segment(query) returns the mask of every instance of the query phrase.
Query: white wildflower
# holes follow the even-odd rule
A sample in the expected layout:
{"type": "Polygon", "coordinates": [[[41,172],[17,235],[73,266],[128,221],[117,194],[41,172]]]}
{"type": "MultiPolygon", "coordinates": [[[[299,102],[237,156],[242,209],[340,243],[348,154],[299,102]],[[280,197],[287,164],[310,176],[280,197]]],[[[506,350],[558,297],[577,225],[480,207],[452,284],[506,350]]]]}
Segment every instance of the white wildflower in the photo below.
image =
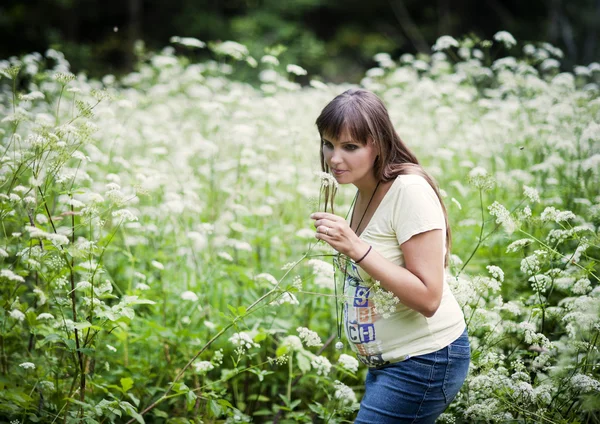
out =
{"type": "Polygon", "coordinates": [[[303,239],[310,239],[314,238],[315,234],[315,231],[311,229],[307,228],[303,228],[303,229],[298,230],[295,235],[300,238],[303,239]]]}
{"type": "Polygon", "coordinates": [[[34,363],[30,362],[25,362],[18,365],[24,369],[34,369],[36,368],[34,363]]]}
{"type": "Polygon", "coordinates": [[[54,318],[54,316],[52,314],[48,313],[42,313],[38,315],[36,319],[39,320],[53,320],[54,318]]]}
{"type": "Polygon", "coordinates": [[[242,349],[242,350],[249,349],[253,347],[259,347],[259,344],[253,341],[249,334],[245,332],[238,332],[240,333],[235,333],[228,339],[233,345],[242,349]]]}
{"type": "Polygon", "coordinates": [[[207,45],[205,43],[201,41],[196,38],[190,37],[182,37],[174,36],[170,38],[170,42],[175,44],[179,44],[188,47],[203,48],[207,45]]]}
{"type": "Polygon", "coordinates": [[[192,302],[194,302],[198,300],[198,297],[194,292],[190,291],[185,291],[181,294],[181,298],[184,300],[194,301],[192,302]]]}
{"type": "Polygon", "coordinates": [[[264,280],[272,284],[273,285],[278,285],[279,283],[277,279],[275,277],[268,273],[260,273],[262,274],[258,274],[255,278],[255,280],[264,280]]]}
{"type": "Polygon", "coordinates": [[[396,307],[401,301],[390,291],[386,290],[382,288],[379,281],[375,281],[374,285],[370,289],[371,292],[370,299],[373,304],[374,310],[376,314],[381,315],[384,319],[388,318],[396,311],[396,307]]]}
{"type": "Polygon", "coordinates": [[[241,60],[248,56],[249,54],[248,48],[244,45],[233,41],[225,41],[215,45],[211,47],[214,52],[218,54],[229,56],[237,60],[241,60]]]}
{"type": "Polygon", "coordinates": [[[165,269],[163,264],[157,261],[153,260],[152,262],[151,260],[151,265],[156,268],[160,270],[164,270],[165,269]]]}
{"type": "Polygon", "coordinates": [[[16,274],[12,271],[8,269],[3,269],[1,270],[0,271],[0,278],[3,278],[12,281],[21,282],[25,282],[24,278],[16,274]]]}
{"type": "Polygon", "coordinates": [[[325,288],[333,288],[334,270],[333,265],[322,260],[313,258],[308,261],[308,265],[312,267],[313,273],[315,277],[314,281],[317,286],[325,288]]]}
{"type": "Polygon", "coordinates": [[[530,282],[532,287],[535,291],[540,293],[544,293],[550,285],[552,281],[551,277],[547,275],[543,274],[537,274],[530,277],[528,281],[530,282]]]}
{"type": "Polygon", "coordinates": [[[271,55],[265,55],[261,58],[261,62],[267,64],[275,66],[277,66],[279,65],[279,61],[275,56],[271,55]]]}
{"type": "Polygon", "coordinates": [[[287,291],[285,291],[276,299],[271,303],[275,305],[288,304],[295,305],[299,305],[299,302],[297,298],[294,294],[287,291]]]}
{"type": "Polygon", "coordinates": [[[302,351],[303,347],[302,342],[299,337],[292,335],[283,338],[281,343],[282,344],[280,345],[289,347],[291,350],[302,351]]]}
{"type": "Polygon", "coordinates": [[[214,369],[214,365],[211,362],[207,361],[197,361],[192,364],[197,374],[204,375],[210,371],[214,369]]]}
{"type": "Polygon", "coordinates": [[[25,315],[19,310],[17,309],[13,309],[9,314],[11,318],[12,318],[20,322],[21,322],[25,319],[25,315]]]}
{"type": "Polygon", "coordinates": [[[458,41],[454,38],[450,36],[446,35],[439,37],[432,48],[433,51],[441,51],[453,47],[457,48],[459,45],[458,41]]]}
{"type": "Polygon", "coordinates": [[[330,371],[332,366],[330,362],[326,357],[322,356],[315,356],[311,362],[311,365],[318,375],[324,375],[322,376],[328,375],[330,371]]]}
{"type": "Polygon", "coordinates": [[[512,253],[516,252],[533,243],[533,240],[528,238],[523,238],[525,239],[520,239],[512,243],[507,247],[506,251],[507,253],[511,252],[512,253]]]}
{"type": "Polygon", "coordinates": [[[490,265],[486,267],[492,276],[499,281],[502,282],[504,281],[504,274],[503,270],[499,267],[494,265],[490,265]]]}
{"type": "Polygon", "coordinates": [[[526,274],[533,275],[540,271],[540,262],[537,254],[532,255],[528,256],[521,261],[520,268],[522,272],[526,274]]]}
{"type": "Polygon", "coordinates": [[[286,68],[286,71],[289,73],[300,76],[301,75],[306,75],[307,73],[307,71],[301,67],[297,65],[293,64],[288,64],[286,68]]]}
{"type": "Polygon", "coordinates": [[[233,262],[233,258],[229,253],[225,252],[219,252],[218,251],[217,256],[229,262],[233,262]]]}
{"type": "Polygon", "coordinates": [[[540,201],[540,197],[538,191],[534,188],[533,188],[526,185],[524,187],[524,194],[530,201],[534,202],[538,202],[540,201]]]}
{"type": "Polygon", "coordinates": [[[338,360],[338,363],[340,366],[348,371],[355,373],[358,371],[359,364],[358,360],[354,357],[346,354],[341,354],[338,360]]]}
{"type": "Polygon", "coordinates": [[[573,387],[577,390],[584,393],[592,392],[596,392],[600,391],[600,382],[593,378],[584,374],[576,374],[571,378],[570,382],[573,387]]]}
{"type": "Polygon", "coordinates": [[[354,409],[358,409],[358,407],[356,395],[352,389],[343,383],[335,379],[334,385],[335,391],[334,398],[340,400],[342,404],[347,405],[351,405],[354,409]]]}
{"type": "Polygon", "coordinates": [[[117,352],[117,350],[114,346],[107,344],[106,345],[107,349],[113,352],[117,352]]]}
{"type": "Polygon", "coordinates": [[[307,347],[318,347],[323,345],[322,341],[317,333],[305,327],[298,327],[296,330],[299,334],[300,339],[305,343],[307,347]]]}
{"type": "Polygon", "coordinates": [[[0,249],[0,257],[5,258],[7,258],[9,255],[7,251],[5,249],[1,248],[0,249]]]}
{"type": "Polygon", "coordinates": [[[592,290],[591,283],[591,281],[587,278],[582,278],[578,280],[577,280],[573,286],[571,291],[575,294],[582,295],[586,294],[590,291],[592,290]]]}
{"type": "Polygon", "coordinates": [[[515,231],[517,227],[517,225],[510,213],[503,205],[496,201],[494,201],[492,205],[488,206],[488,210],[491,215],[496,217],[496,223],[503,225],[505,229],[509,234],[515,231]]]}
{"type": "Polygon", "coordinates": [[[126,209],[119,209],[121,210],[117,210],[112,213],[112,216],[115,217],[119,218],[120,220],[132,222],[133,221],[137,221],[138,217],[133,214],[130,210],[126,209]]]}
{"type": "Polygon", "coordinates": [[[320,81],[312,79],[309,84],[310,84],[310,86],[316,89],[321,90],[327,89],[327,85],[324,83],[320,81]]]}
{"type": "Polygon", "coordinates": [[[510,48],[516,45],[517,43],[514,37],[509,32],[505,31],[500,31],[495,34],[493,38],[497,41],[503,44],[506,48],[510,48]]]}

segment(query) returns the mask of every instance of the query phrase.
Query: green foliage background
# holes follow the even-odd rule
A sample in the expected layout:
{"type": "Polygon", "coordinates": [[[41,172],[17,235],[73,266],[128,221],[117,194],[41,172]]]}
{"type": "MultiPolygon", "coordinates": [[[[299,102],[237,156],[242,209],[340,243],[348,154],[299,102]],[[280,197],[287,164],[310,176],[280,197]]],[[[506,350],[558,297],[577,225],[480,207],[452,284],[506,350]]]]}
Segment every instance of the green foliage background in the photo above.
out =
{"type": "Polygon", "coordinates": [[[489,0],[375,0],[366,2],[361,0],[173,0],[168,1],[150,0],[33,0],[27,1],[5,0],[0,7],[0,57],[24,54],[52,47],[64,52],[74,71],[84,70],[97,77],[110,73],[120,74],[132,70],[135,63],[134,40],[143,40],[151,51],[163,47],[172,36],[188,36],[206,40],[235,40],[248,46],[253,57],[261,57],[266,47],[281,45],[287,48],[282,57],[286,63],[296,63],[330,81],[358,81],[365,69],[374,65],[372,58],[375,53],[384,51],[398,57],[402,53],[430,53],[429,48],[440,35],[462,36],[469,33],[476,37],[489,39],[498,30],[507,30],[521,40],[546,41],[561,48],[565,53],[564,67],[597,61],[600,56],[600,4],[593,0],[534,0],[525,2],[489,0]]]}

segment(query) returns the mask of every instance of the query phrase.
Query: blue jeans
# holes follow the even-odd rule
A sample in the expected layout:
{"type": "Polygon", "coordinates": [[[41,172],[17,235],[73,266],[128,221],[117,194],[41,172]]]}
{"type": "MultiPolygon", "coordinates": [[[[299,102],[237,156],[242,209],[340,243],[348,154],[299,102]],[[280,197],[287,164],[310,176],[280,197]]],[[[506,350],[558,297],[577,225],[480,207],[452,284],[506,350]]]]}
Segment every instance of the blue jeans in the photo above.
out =
{"type": "Polygon", "coordinates": [[[400,423],[427,424],[434,423],[436,419],[446,408],[458,393],[467,375],[470,362],[470,347],[466,328],[462,335],[448,346],[437,351],[428,354],[412,357],[407,360],[376,368],[369,369],[366,380],[365,391],[355,423],[366,424],[383,424],[400,423]]]}

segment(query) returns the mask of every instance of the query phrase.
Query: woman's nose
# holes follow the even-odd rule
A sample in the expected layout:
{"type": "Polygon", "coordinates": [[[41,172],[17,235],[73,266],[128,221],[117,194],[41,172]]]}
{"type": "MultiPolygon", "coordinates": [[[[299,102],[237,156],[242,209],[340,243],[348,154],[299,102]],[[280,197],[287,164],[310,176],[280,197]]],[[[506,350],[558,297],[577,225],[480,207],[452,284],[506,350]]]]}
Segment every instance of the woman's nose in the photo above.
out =
{"type": "Polygon", "coordinates": [[[340,149],[334,149],[331,154],[330,161],[331,164],[337,164],[341,163],[342,159],[341,156],[341,152],[338,150],[340,149]]]}

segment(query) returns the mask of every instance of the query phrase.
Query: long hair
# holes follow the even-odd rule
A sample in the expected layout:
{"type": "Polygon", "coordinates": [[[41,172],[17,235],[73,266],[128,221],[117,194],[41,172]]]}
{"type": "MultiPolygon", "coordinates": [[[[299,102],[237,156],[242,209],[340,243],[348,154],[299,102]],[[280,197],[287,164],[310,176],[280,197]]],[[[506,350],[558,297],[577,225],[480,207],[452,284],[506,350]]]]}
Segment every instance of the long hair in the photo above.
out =
{"type": "MultiPolygon", "coordinates": [[[[448,220],[448,214],[436,183],[434,179],[426,173],[411,150],[406,146],[397,133],[392,123],[387,109],[379,97],[365,89],[350,89],[336,97],[326,105],[315,122],[322,140],[324,135],[338,140],[343,131],[347,131],[353,142],[365,145],[371,139],[378,155],[375,161],[374,168],[375,177],[379,181],[385,182],[393,180],[399,175],[413,174],[422,176],[431,186],[439,199],[444,215],[446,227],[446,247],[445,266],[447,266],[450,253],[451,241],[451,232],[448,220]]],[[[329,173],[329,168],[324,157],[321,139],[320,154],[322,170],[329,173]]]]}

